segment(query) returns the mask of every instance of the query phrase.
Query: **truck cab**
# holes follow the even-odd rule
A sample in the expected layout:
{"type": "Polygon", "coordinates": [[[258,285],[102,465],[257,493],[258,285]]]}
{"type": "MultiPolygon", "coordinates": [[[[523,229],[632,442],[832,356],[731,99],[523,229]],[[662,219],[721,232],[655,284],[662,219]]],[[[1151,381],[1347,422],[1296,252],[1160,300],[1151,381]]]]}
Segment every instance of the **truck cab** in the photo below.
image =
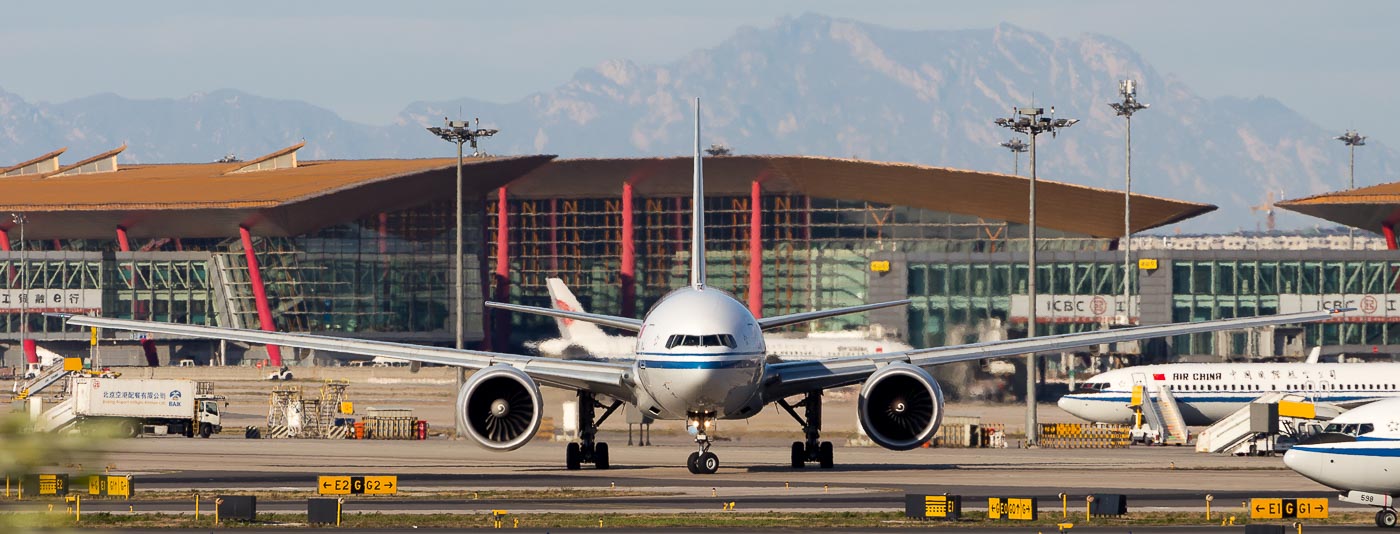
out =
{"type": "Polygon", "coordinates": [[[219,404],[225,398],[217,396],[196,396],[197,403],[196,418],[193,434],[205,438],[222,431],[220,408],[219,404]]]}

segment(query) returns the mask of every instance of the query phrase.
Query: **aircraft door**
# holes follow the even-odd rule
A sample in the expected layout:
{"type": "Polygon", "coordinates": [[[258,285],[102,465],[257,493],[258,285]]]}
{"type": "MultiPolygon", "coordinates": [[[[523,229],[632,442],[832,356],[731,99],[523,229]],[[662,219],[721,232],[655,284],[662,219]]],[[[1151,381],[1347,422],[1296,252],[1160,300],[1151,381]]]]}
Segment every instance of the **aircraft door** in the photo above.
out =
{"type": "Polygon", "coordinates": [[[1137,385],[1146,386],[1147,382],[1146,375],[1143,373],[1132,373],[1132,384],[1136,386],[1137,385]]]}

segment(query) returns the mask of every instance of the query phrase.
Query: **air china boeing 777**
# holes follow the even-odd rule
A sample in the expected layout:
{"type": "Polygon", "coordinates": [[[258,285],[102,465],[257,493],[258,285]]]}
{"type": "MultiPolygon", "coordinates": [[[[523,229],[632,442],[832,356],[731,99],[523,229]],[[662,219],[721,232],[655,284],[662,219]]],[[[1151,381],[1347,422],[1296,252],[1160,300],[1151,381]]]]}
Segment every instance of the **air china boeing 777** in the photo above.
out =
{"type": "MultiPolygon", "coordinates": [[[[383,356],[477,370],[458,393],[456,409],[470,437],[488,449],[506,451],[521,447],[533,438],[543,417],[540,384],[575,391],[579,398],[579,441],[567,445],[566,466],[573,470],[588,462],[605,469],[610,462],[607,444],[595,441],[598,426],[625,403],[657,419],[684,420],[698,445],[686,463],[692,473],[715,473],[720,463],[710,448],[716,419],[746,419],[759,413],[766,405],[777,403],[801,425],[806,440],[792,443],[791,464],[795,469],[814,462],[827,469],[833,465],[833,444],[819,440],[822,424],[821,395],[827,389],[861,383],[857,415],[872,441],[891,450],[911,450],[930,438],[939,428],[944,409],[941,389],[926,369],[941,364],[1061,350],[1093,344],[1202,332],[1324,320],[1334,315],[1325,311],[1166,325],[778,363],[768,363],[763,331],[823,318],[907,304],[907,300],[758,318],[730,294],[706,285],[703,209],[693,210],[690,284],[666,295],[640,319],[490,302],[491,307],[595,323],[636,333],[635,361],[629,363],[581,361],[310,335],[138,321],[71,315],[67,324],[266,344],[370,356],[383,356]]],[[[704,207],[699,103],[696,99],[693,206],[704,207]]]]}

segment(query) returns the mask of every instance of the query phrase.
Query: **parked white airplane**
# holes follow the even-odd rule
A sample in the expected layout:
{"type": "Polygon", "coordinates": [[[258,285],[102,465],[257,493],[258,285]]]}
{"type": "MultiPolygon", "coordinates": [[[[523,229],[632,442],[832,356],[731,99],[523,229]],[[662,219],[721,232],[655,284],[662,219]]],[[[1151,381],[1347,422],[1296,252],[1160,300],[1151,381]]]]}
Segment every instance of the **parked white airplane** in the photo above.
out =
{"type": "MultiPolygon", "coordinates": [[[[900,341],[891,339],[871,339],[863,331],[827,332],[792,335],[769,333],[763,336],[770,362],[787,361],[908,351],[914,348],[900,341]]],[[[546,356],[575,359],[618,360],[630,361],[636,358],[637,336],[608,335],[596,324],[564,317],[555,317],[561,337],[526,344],[531,348],[546,356]]],[[[587,312],[561,278],[547,278],[546,284],[554,310],[587,312]]]]}
{"type": "MultiPolygon", "coordinates": [[[[892,450],[907,450],[919,446],[938,430],[944,410],[941,389],[925,368],[947,363],[1022,355],[1029,352],[1055,351],[1087,345],[1193,333],[1323,320],[1336,313],[1324,311],[1121,329],[804,361],[769,363],[762,331],[839,315],[907,304],[907,300],[758,318],[730,294],[706,285],[703,208],[692,212],[691,279],[688,286],[674,290],[659,301],[640,319],[487,302],[492,307],[584,321],[637,332],[636,361],[629,363],[581,361],[310,335],[79,316],[68,316],[67,324],[247,342],[371,356],[385,356],[477,370],[459,392],[456,408],[468,434],[486,448],[505,451],[521,447],[534,437],[543,415],[539,384],[576,391],[579,398],[579,442],[567,444],[565,465],[572,470],[587,462],[606,469],[610,461],[607,445],[596,441],[597,426],[625,402],[658,419],[685,420],[698,445],[686,463],[692,473],[716,473],[720,461],[710,449],[716,419],[744,419],[757,415],[766,404],[778,403],[803,427],[806,440],[792,443],[791,462],[794,469],[815,461],[825,468],[833,466],[833,444],[820,440],[822,390],[863,383],[857,406],[859,420],[873,442],[892,450]],[[606,410],[595,419],[598,407],[606,410]]],[[[699,105],[696,101],[693,206],[704,206],[699,105]]]]}
{"type": "Polygon", "coordinates": [[[1131,423],[1134,417],[1129,401],[1133,386],[1141,383],[1152,393],[1165,384],[1178,404],[1187,425],[1209,425],[1235,412],[1265,393],[1287,392],[1308,397],[1316,402],[1340,405],[1355,405],[1389,397],[1400,397],[1400,365],[1389,363],[1317,363],[1316,348],[1308,362],[1273,363],[1189,363],[1134,366],[1102,373],[1083,382],[1080,391],[1062,396],[1058,405],[1075,416],[1092,422],[1131,423]]]}
{"type": "Polygon", "coordinates": [[[1377,526],[1394,527],[1398,523],[1394,497],[1400,496],[1400,397],[1375,402],[1349,411],[1333,419],[1321,434],[1300,442],[1285,453],[1284,462],[1288,467],[1308,478],[1346,493],[1339,496],[1342,501],[1380,507],[1375,519],[1377,526]]]}

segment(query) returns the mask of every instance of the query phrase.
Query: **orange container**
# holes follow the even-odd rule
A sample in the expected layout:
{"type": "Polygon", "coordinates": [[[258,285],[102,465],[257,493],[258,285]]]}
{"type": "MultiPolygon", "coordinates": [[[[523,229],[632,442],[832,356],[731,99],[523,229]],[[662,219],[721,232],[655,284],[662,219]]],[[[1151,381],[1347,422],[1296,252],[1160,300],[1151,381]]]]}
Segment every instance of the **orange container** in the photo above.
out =
{"type": "Polygon", "coordinates": [[[358,421],[353,424],[354,432],[354,439],[365,439],[364,432],[365,434],[365,427],[364,422],[358,421]]]}

